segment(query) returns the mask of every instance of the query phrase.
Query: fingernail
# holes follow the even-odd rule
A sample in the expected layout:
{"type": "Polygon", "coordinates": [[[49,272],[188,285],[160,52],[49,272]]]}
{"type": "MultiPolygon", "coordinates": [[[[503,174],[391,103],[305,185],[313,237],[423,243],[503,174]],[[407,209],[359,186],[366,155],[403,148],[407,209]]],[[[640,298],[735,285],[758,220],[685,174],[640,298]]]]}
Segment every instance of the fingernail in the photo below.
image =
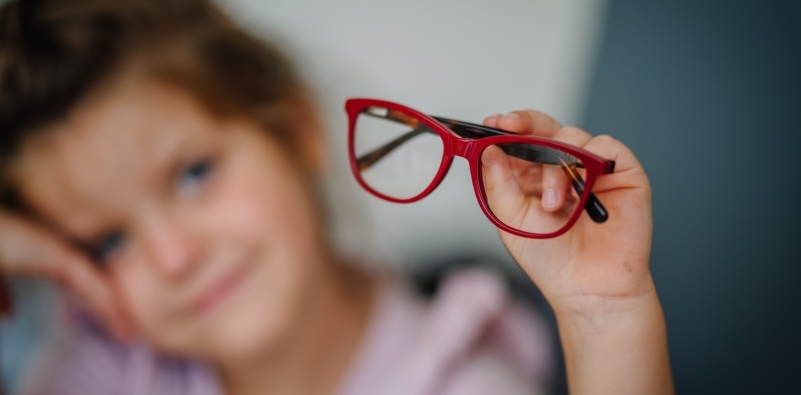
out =
{"type": "Polygon", "coordinates": [[[504,118],[515,120],[519,119],[520,118],[520,114],[516,112],[511,112],[505,115],[504,114],[504,118]]]}
{"type": "Polygon", "coordinates": [[[558,202],[558,198],[557,194],[555,190],[551,188],[547,188],[544,192],[542,201],[543,207],[548,208],[556,206],[558,202]]]}

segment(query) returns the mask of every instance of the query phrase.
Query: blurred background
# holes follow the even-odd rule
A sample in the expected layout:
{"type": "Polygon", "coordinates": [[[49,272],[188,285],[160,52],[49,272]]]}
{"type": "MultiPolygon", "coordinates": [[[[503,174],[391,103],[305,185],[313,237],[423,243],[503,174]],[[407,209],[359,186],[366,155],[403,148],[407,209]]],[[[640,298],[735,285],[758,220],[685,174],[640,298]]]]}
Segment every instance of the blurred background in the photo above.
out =
{"type": "MultiPolygon", "coordinates": [[[[337,235],[347,247],[370,249],[387,262],[408,268],[451,256],[479,256],[509,268],[515,266],[476,202],[465,161],[456,161],[443,185],[423,202],[407,206],[382,202],[360,191],[346,168],[344,98],[375,97],[400,102],[428,113],[478,122],[486,115],[533,107],[593,133],[613,135],[633,149],[647,170],[653,187],[655,234],[651,265],[667,318],[672,365],[679,394],[740,393],[801,393],[801,248],[801,205],[796,200],[801,192],[797,149],[801,146],[801,3],[744,1],[522,0],[485,1],[431,0],[384,1],[238,0],[220,3],[249,28],[284,45],[307,74],[326,120],[335,165],[331,170],[335,201],[347,201],[337,212],[345,226],[337,235]]],[[[19,303],[15,320],[0,323],[0,353],[4,376],[10,385],[47,328],[45,319],[51,297],[45,286],[19,286],[14,288],[19,303]]]]}

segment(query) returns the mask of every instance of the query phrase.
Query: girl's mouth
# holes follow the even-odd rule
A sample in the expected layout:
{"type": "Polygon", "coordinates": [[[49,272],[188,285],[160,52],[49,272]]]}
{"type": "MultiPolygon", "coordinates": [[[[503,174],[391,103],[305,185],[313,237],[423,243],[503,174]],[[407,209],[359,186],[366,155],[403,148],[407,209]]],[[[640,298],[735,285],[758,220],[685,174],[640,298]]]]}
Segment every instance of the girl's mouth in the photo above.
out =
{"type": "Polygon", "coordinates": [[[240,265],[234,270],[230,271],[205,288],[193,301],[191,305],[194,312],[203,315],[207,314],[215,310],[234,293],[238,290],[246,277],[247,269],[247,265],[240,265]]]}

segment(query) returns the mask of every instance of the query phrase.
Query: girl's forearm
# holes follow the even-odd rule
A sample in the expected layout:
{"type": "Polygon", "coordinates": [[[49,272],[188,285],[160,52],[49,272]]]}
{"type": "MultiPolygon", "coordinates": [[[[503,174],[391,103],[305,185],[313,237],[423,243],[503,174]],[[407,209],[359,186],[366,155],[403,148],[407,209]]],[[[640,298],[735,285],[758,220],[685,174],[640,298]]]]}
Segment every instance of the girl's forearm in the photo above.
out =
{"type": "Polygon", "coordinates": [[[674,394],[674,389],[670,369],[664,316],[656,292],[652,291],[641,296],[617,299],[590,297],[573,304],[576,308],[565,311],[557,311],[557,319],[567,367],[568,384],[571,394],[674,394]]]}

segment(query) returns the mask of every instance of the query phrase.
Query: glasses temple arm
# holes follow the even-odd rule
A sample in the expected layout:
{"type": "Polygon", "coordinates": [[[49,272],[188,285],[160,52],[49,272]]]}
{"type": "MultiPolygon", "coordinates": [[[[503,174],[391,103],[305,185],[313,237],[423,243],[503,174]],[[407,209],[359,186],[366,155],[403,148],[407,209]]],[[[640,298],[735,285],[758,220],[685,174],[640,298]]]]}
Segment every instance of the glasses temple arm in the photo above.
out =
{"type": "Polygon", "coordinates": [[[371,111],[373,108],[368,107],[360,112],[361,114],[373,117],[393,121],[413,128],[410,131],[405,133],[397,138],[357,158],[356,160],[358,167],[361,171],[368,169],[399,146],[424,132],[433,132],[418,121],[400,112],[387,109],[379,110],[379,113],[371,111]]]}
{"type": "Polygon", "coordinates": [[[357,158],[357,163],[359,170],[363,171],[369,168],[398,147],[422,133],[431,131],[427,129],[419,129],[414,129],[407,132],[395,139],[357,158]]]}
{"type": "MultiPolygon", "coordinates": [[[[608,212],[602,204],[597,198],[594,193],[590,192],[585,203],[584,208],[592,220],[597,223],[602,223],[606,221],[609,216],[608,212]]],[[[571,177],[571,184],[579,196],[581,196],[585,189],[585,184],[583,178],[570,166],[565,165],[561,167],[571,177]]]]}

